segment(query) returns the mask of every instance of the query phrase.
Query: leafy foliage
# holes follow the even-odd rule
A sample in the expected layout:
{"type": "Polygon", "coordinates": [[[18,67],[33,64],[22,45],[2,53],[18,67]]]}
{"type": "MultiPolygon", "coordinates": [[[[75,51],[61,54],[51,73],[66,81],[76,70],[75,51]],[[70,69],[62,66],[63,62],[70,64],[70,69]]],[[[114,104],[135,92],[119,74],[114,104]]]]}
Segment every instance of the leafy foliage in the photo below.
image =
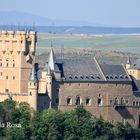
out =
{"type": "Polygon", "coordinates": [[[9,100],[5,100],[5,101],[0,103],[0,122],[4,124],[8,122],[12,123],[13,124],[21,124],[17,127],[18,126],[13,126],[10,128],[4,127],[0,127],[0,139],[9,140],[132,140],[136,140],[140,139],[140,129],[136,129],[132,128],[127,122],[124,126],[122,123],[117,123],[113,125],[101,119],[99,119],[93,116],[81,106],[79,106],[74,110],[69,111],[65,112],[56,111],[52,109],[44,110],[41,112],[36,112],[32,110],[28,104],[24,102],[17,105],[17,103],[13,101],[9,100]]]}

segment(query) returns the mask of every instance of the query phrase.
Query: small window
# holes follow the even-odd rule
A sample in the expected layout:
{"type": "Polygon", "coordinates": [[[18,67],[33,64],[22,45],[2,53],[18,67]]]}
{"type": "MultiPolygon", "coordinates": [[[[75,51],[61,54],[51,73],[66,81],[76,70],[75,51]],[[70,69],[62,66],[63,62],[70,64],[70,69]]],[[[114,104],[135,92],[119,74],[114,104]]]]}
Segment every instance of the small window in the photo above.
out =
{"type": "Polygon", "coordinates": [[[67,105],[72,105],[72,99],[71,98],[67,98],[67,105]]]}
{"type": "Polygon", "coordinates": [[[34,86],[36,86],[36,83],[34,83],[34,86]]]}
{"type": "Polygon", "coordinates": [[[82,79],[85,77],[81,76],[79,77],[82,79]]]}
{"type": "Polygon", "coordinates": [[[6,76],[6,79],[8,79],[8,76],[6,76]]]}
{"type": "Polygon", "coordinates": [[[99,75],[98,77],[97,75],[97,79],[100,79],[99,75]]]}
{"type": "Polygon", "coordinates": [[[8,67],[8,62],[6,66],[8,67]]]}
{"type": "Polygon", "coordinates": [[[115,105],[118,105],[119,103],[119,99],[117,98],[115,98],[115,105]]]}
{"type": "Polygon", "coordinates": [[[0,72],[0,76],[2,76],[2,72],[0,72]]]}
{"type": "Polygon", "coordinates": [[[29,95],[32,96],[32,92],[29,92],[29,95]]]}
{"type": "Polygon", "coordinates": [[[125,99],[123,98],[121,98],[121,104],[125,104],[125,99]]]}
{"type": "Polygon", "coordinates": [[[126,100],[126,104],[130,103],[128,102],[130,101],[126,100]]]}
{"type": "Polygon", "coordinates": [[[78,77],[76,76],[73,78],[78,79],[78,77]]]}
{"type": "Polygon", "coordinates": [[[118,80],[118,76],[117,75],[114,76],[116,80],[117,78],[118,80]]]}
{"type": "Polygon", "coordinates": [[[133,106],[136,106],[136,102],[134,100],[133,102],[133,106]]]}
{"type": "Polygon", "coordinates": [[[76,98],[76,105],[80,105],[81,104],[81,100],[79,96],[76,98]]]}
{"type": "Polygon", "coordinates": [[[137,100],[136,102],[136,106],[139,106],[139,102],[137,100]]]}
{"type": "Polygon", "coordinates": [[[13,80],[15,80],[15,76],[13,76],[13,80]]]}
{"type": "Polygon", "coordinates": [[[9,92],[9,89],[5,89],[5,92],[9,92]]]}
{"type": "Polygon", "coordinates": [[[86,100],[86,105],[89,106],[91,105],[91,100],[92,99],[88,98],[86,100]]]}
{"type": "Polygon", "coordinates": [[[100,97],[98,100],[98,106],[102,106],[102,99],[100,97]]]}
{"type": "Polygon", "coordinates": [[[0,63],[0,66],[2,66],[2,63],[0,63]]]}
{"type": "Polygon", "coordinates": [[[113,104],[113,100],[110,100],[110,104],[113,104]]]}
{"type": "Polygon", "coordinates": [[[13,63],[13,67],[15,67],[15,63],[13,63]]]}
{"type": "Polygon", "coordinates": [[[113,79],[113,77],[114,76],[110,75],[110,79],[113,79]]]}
{"type": "Polygon", "coordinates": [[[110,76],[106,75],[106,79],[109,79],[109,77],[110,76]]]}
{"type": "Polygon", "coordinates": [[[86,79],[89,79],[89,76],[86,76],[86,79]]]}

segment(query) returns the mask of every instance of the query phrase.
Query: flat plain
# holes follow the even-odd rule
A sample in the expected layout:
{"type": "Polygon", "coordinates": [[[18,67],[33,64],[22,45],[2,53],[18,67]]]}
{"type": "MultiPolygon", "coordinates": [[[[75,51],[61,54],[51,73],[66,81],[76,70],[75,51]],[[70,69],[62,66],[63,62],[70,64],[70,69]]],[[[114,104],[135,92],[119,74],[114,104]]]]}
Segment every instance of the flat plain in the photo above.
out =
{"type": "Polygon", "coordinates": [[[136,59],[140,59],[140,34],[135,34],[115,35],[108,34],[104,35],[100,35],[74,34],[62,34],[38,33],[37,54],[36,61],[40,63],[42,66],[45,62],[51,46],[53,46],[55,52],[57,57],[61,58],[63,53],[65,59],[76,58],[84,57],[87,58],[91,58],[96,57],[99,62],[104,63],[122,64],[126,63],[127,57],[130,56],[131,58],[132,63],[136,61],[136,59]]]}

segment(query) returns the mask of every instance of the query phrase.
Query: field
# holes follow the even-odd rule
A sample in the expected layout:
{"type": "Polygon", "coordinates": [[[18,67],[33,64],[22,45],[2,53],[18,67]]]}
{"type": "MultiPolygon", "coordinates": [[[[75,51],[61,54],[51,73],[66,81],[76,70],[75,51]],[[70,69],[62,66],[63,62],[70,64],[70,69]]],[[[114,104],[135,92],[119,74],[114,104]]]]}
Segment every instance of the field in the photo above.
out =
{"type": "Polygon", "coordinates": [[[57,56],[61,58],[61,46],[64,46],[64,54],[65,58],[80,57],[96,57],[100,61],[103,63],[114,63],[116,64],[125,63],[127,59],[127,56],[130,56],[132,58],[132,62],[139,58],[140,58],[140,36],[139,34],[131,35],[93,35],[73,34],[75,35],[67,34],[68,35],[60,34],[59,34],[39,33],[38,34],[37,53],[38,57],[39,55],[42,60],[38,60],[39,58],[37,57],[37,61],[43,61],[44,63],[44,60],[49,51],[51,46],[51,42],[52,42],[54,50],[55,50],[57,56]]]}

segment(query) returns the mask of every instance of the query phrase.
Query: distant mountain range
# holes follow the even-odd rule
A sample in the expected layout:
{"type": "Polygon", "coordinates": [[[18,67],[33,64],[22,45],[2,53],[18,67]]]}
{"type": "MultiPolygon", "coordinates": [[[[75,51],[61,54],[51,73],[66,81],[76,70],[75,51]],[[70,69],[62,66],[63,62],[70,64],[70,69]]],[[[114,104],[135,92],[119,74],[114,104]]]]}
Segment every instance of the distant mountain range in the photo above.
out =
{"type": "Polygon", "coordinates": [[[77,21],[67,20],[55,19],[55,20],[40,16],[31,14],[30,13],[26,13],[14,11],[0,11],[0,24],[3,25],[1,24],[12,25],[17,25],[19,24],[23,26],[27,25],[31,25],[30,26],[35,24],[37,26],[53,26],[51,25],[56,26],[104,26],[101,24],[93,23],[85,21],[77,21]]]}
{"type": "Polygon", "coordinates": [[[140,27],[138,28],[112,27],[108,27],[104,25],[100,24],[92,23],[85,21],[81,21],[63,20],[55,20],[44,17],[39,16],[27,13],[20,12],[14,11],[10,11],[8,12],[4,11],[0,11],[0,30],[35,30],[39,32],[44,32],[65,34],[135,34],[140,33],[140,27]]]}

